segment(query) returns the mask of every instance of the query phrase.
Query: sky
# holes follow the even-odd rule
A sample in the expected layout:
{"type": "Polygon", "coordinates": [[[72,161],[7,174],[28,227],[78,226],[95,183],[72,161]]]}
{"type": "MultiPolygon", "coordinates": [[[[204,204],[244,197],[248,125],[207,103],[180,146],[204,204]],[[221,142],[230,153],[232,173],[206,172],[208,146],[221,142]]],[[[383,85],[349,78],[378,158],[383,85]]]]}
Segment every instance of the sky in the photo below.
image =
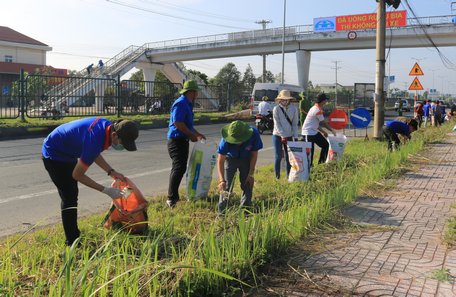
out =
{"type": "MultiPolygon", "coordinates": [[[[270,20],[266,28],[283,27],[284,0],[99,0],[9,0],[2,2],[0,25],[9,27],[52,47],[52,51],[47,53],[47,64],[57,68],[80,70],[92,63],[97,63],[99,59],[107,60],[131,45],[141,46],[145,43],[249,30],[262,29],[255,21],[270,20]]],[[[447,69],[434,48],[421,48],[419,49],[391,49],[386,66],[386,75],[395,75],[395,82],[390,88],[407,89],[414,79],[408,75],[415,62],[419,63],[425,75],[419,79],[425,89],[435,88],[439,92],[456,94],[456,69],[447,69]]],[[[354,51],[329,51],[312,53],[309,79],[315,84],[335,84],[336,74],[334,61],[338,61],[337,79],[341,85],[351,85],[358,82],[364,83],[375,82],[375,50],[358,50],[354,51]]],[[[286,26],[307,25],[312,24],[314,18],[323,17],[370,13],[376,12],[377,4],[375,0],[286,0],[286,26]]],[[[187,68],[198,70],[213,78],[227,62],[233,62],[242,74],[249,63],[252,67],[255,75],[260,77],[262,70],[262,56],[248,56],[248,57],[201,60],[184,62],[187,68]]],[[[407,0],[418,17],[437,16],[456,14],[456,0],[407,0]],[[452,1],[453,5],[453,14],[451,8],[452,1]]],[[[285,83],[297,84],[297,71],[295,54],[285,54],[285,83]]],[[[282,55],[278,54],[267,56],[267,69],[274,74],[280,73],[282,68],[282,55]]],[[[441,52],[456,65],[456,47],[441,47],[441,52]]],[[[402,4],[399,10],[405,10],[406,6],[402,4]]]]}

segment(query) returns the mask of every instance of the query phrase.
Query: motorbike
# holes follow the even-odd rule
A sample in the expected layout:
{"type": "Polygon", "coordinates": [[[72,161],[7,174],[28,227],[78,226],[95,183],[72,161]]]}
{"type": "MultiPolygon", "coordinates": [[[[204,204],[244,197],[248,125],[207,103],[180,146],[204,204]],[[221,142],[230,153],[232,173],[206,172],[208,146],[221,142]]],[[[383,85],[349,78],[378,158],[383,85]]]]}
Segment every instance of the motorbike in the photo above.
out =
{"type": "Polygon", "coordinates": [[[263,134],[264,131],[268,130],[272,131],[270,132],[272,133],[274,125],[273,120],[271,112],[270,114],[266,115],[257,114],[255,117],[255,124],[260,134],[263,134]]]}

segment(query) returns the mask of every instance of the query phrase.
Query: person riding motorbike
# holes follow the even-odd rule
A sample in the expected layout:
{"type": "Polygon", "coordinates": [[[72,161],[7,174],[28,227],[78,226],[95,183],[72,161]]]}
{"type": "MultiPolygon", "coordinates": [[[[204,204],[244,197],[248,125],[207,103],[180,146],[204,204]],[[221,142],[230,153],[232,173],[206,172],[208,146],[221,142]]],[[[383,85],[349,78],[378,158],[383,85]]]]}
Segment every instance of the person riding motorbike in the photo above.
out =
{"type": "Polygon", "coordinates": [[[257,128],[260,132],[261,133],[265,130],[272,130],[273,128],[272,106],[269,102],[268,103],[269,99],[266,95],[262,97],[262,102],[259,103],[258,108],[258,113],[256,117],[257,120],[259,119],[260,121],[256,121],[256,124],[257,128]]]}

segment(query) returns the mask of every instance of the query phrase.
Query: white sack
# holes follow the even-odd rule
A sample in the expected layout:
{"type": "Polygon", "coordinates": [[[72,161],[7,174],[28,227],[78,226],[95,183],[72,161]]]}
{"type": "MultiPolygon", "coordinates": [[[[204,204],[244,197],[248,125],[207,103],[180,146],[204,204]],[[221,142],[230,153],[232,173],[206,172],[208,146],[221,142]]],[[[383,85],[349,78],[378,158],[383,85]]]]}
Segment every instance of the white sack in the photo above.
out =
{"type": "Polygon", "coordinates": [[[212,179],[212,174],[216,161],[216,150],[217,148],[215,143],[203,142],[196,142],[193,147],[188,163],[186,175],[186,191],[188,200],[196,200],[205,197],[207,197],[212,179]]]}
{"type": "Polygon", "coordinates": [[[291,167],[288,179],[289,182],[300,181],[306,181],[309,179],[310,171],[310,162],[312,142],[296,141],[290,141],[287,143],[288,147],[288,154],[291,167]]]}

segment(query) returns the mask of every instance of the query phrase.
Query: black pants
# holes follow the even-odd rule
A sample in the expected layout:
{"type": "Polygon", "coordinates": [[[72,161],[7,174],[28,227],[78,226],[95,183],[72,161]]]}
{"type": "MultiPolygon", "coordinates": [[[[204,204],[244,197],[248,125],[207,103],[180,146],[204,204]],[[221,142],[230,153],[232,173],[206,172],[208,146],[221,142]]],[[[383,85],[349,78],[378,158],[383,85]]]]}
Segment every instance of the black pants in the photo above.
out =
{"type": "Polygon", "coordinates": [[[77,181],[71,176],[76,165],[76,161],[72,163],[56,161],[49,159],[43,158],[43,161],[45,168],[58,190],[59,195],[61,199],[61,214],[63,226],[66,238],[66,244],[70,245],[80,236],[80,232],[78,228],[77,217],[78,193],[78,188],[77,181]]]}
{"type": "Polygon", "coordinates": [[[169,179],[168,200],[170,200],[174,203],[179,200],[179,192],[178,192],[181,181],[186,171],[187,163],[189,152],[189,143],[188,139],[181,138],[169,139],[167,144],[169,156],[172,160],[172,167],[169,179]]]}
{"type": "Polygon", "coordinates": [[[311,167],[313,163],[314,149],[314,145],[317,144],[321,149],[320,155],[318,163],[320,164],[326,162],[327,157],[329,149],[329,143],[327,139],[319,132],[317,134],[313,135],[304,135],[304,140],[305,142],[307,138],[307,141],[312,142],[311,155],[311,167]]]}
{"type": "Polygon", "coordinates": [[[399,139],[397,134],[388,127],[386,126],[385,125],[382,129],[383,134],[387,140],[388,142],[388,149],[389,151],[393,151],[393,142],[395,148],[398,148],[400,144],[400,139],[399,139]]]}

